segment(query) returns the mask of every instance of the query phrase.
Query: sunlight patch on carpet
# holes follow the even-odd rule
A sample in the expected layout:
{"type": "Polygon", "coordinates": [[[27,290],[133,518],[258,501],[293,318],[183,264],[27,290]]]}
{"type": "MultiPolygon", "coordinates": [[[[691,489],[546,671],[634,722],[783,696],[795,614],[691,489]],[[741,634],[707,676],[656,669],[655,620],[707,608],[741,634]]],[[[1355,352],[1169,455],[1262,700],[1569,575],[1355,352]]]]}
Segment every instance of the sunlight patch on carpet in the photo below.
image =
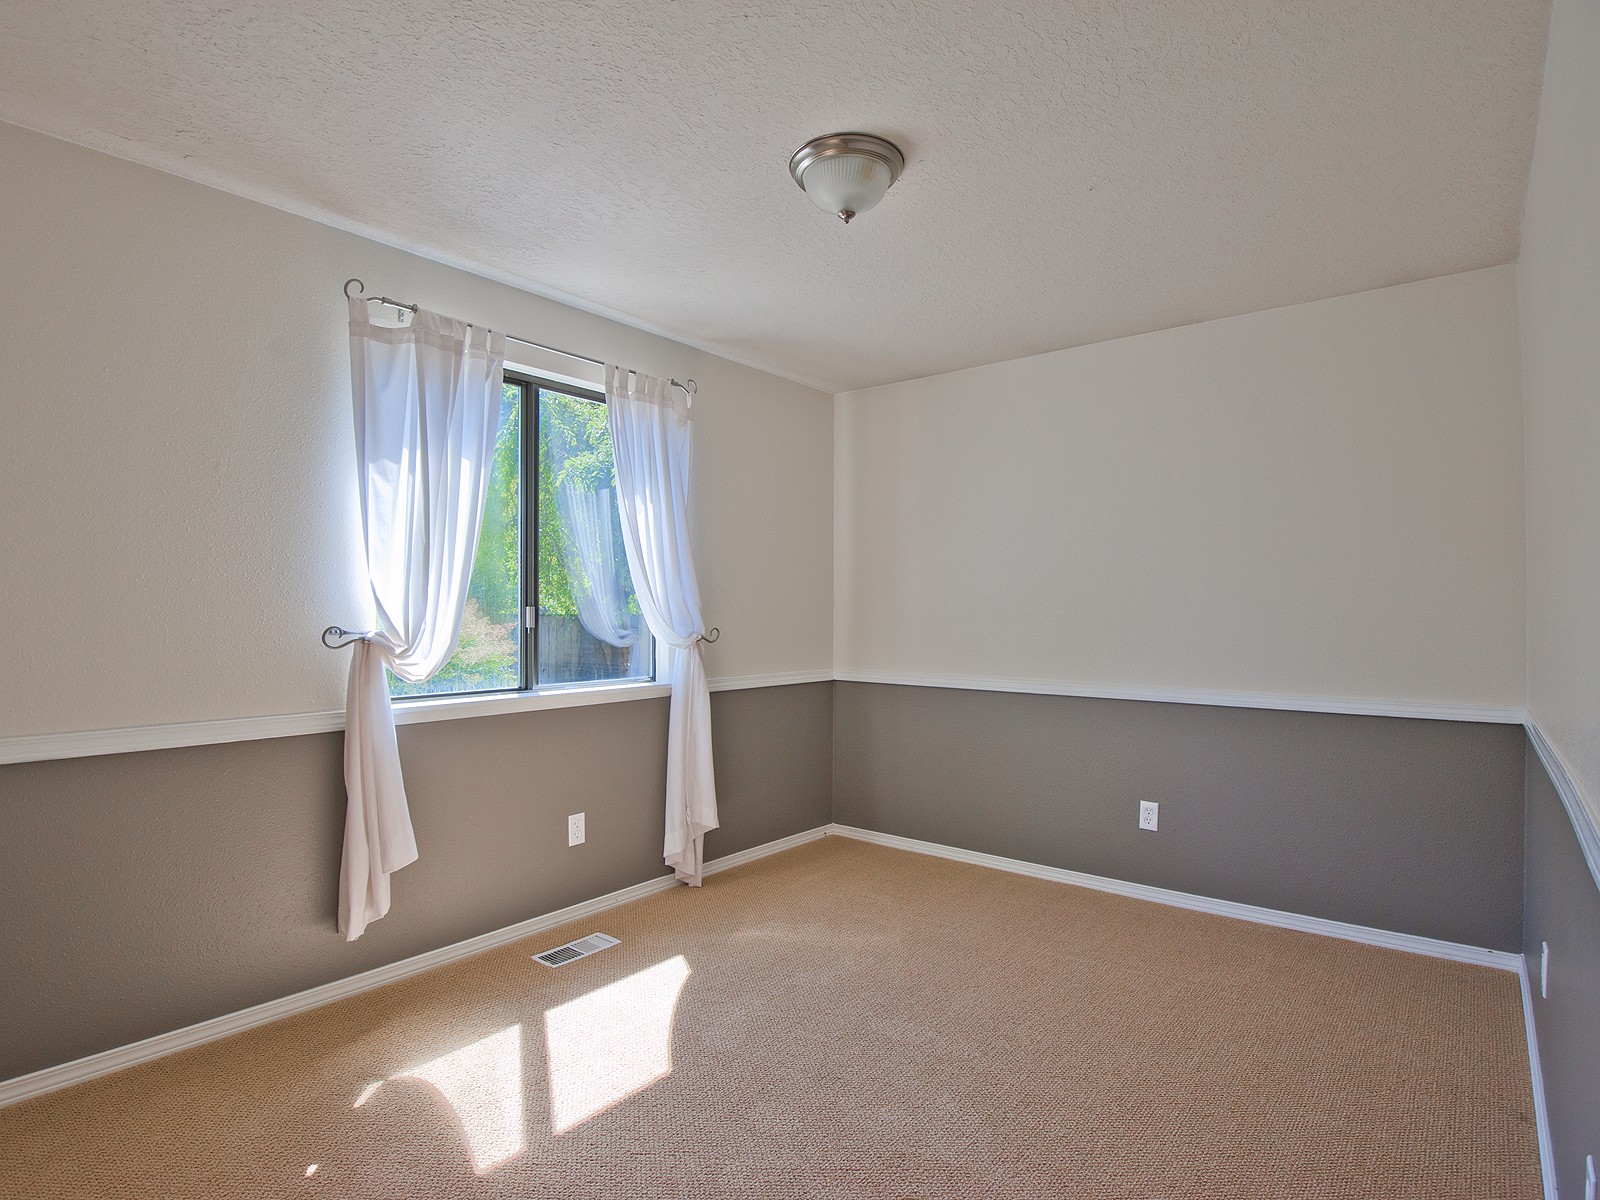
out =
{"type": "Polygon", "coordinates": [[[562,1134],[672,1073],[671,1041],[674,1015],[679,996],[692,971],[681,954],[545,1012],[552,1132],[562,1134]]]}
{"type": "MultiPolygon", "coordinates": [[[[445,1098],[460,1119],[475,1173],[482,1176],[524,1151],[523,1086],[521,1027],[518,1023],[428,1062],[390,1075],[387,1081],[414,1079],[430,1084],[445,1098]]],[[[369,1086],[355,1102],[355,1108],[364,1105],[381,1086],[381,1082],[369,1086]]]]}

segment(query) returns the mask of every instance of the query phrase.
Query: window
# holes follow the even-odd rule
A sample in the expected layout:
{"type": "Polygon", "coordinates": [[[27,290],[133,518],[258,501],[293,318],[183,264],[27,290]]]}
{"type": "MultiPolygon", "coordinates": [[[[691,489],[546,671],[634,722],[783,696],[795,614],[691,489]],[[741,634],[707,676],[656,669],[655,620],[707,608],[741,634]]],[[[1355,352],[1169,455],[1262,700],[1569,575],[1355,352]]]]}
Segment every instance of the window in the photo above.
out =
{"type": "Polygon", "coordinates": [[[414,685],[390,676],[390,692],[396,698],[505,692],[596,682],[646,681],[654,678],[654,644],[639,609],[624,550],[614,484],[613,461],[604,398],[598,394],[507,371],[485,510],[456,654],[429,682],[414,685]]]}

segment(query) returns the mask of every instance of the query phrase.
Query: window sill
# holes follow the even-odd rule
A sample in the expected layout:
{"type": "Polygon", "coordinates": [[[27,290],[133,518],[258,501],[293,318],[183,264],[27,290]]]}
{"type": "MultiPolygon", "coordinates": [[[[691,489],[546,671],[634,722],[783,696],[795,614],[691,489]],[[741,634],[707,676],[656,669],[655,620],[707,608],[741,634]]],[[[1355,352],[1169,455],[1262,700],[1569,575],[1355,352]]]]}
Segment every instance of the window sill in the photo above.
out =
{"type": "Polygon", "coordinates": [[[582,685],[523,692],[432,698],[409,698],[392,702],[396,726],[482,716],[613,703],[671,696],[670,684],[658,682],[626,682],[611,684],[582,685]]]}

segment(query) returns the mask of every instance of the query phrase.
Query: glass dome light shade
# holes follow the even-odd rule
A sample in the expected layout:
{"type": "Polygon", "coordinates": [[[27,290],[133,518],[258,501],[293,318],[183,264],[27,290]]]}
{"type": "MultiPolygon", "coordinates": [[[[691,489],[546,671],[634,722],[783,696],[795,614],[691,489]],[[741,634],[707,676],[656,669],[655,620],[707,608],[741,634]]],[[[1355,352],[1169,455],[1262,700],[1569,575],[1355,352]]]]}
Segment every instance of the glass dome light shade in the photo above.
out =
{"type": "Polygon", "coordinates": [[[813,139],[796,151],[790,162],[790,174],[817,207],[846,221],[876,206],[897,179],[904,166],[903,155],[893,144],[872,135],[844,133],[813,139]]]}
{"type": "Polygon", "coordinates": [[[848,213],[853,216],[867,211],[879,203],[888,190],[891,180],[889,168],[878,158],[854,154],[836,154],[816,160],[802,172],[802,185],[811,201],[826,213],[843,216],[848,213]]]}

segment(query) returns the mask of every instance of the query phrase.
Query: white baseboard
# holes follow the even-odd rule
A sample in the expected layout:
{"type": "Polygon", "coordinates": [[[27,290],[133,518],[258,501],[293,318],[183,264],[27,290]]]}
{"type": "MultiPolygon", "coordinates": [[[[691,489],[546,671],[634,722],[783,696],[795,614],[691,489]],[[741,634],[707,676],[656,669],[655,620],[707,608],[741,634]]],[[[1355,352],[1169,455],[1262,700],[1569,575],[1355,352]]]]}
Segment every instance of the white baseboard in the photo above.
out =
{"type": "MultiPolygon", "coordinates": [[[[325,1005],[542,932],[679,886],[673,876],[665,875],[606,895],[388,965],[180,1029],[0,1083],[0,1108],[325,1005]]],[[[703,865],[703,874],[712,875],[826,836],[826,827],[819,827],[716,859],[703,865]]]]}
{"type": "Polygon", "coordinates": [[[1518,971],[1521,955],[1416,935],[1404,934],[1129,882],[847,826],[835,824],[825,828],[828,834],[1057,882],[1061,882],[1191,910],[1439,958],[1511,971],[1518,971]]]}
{"type": "MultiPolygon", "coordinates": [[[[824,838],[828,833],[829,826],[821,826],[721,857],[703,864],[702,875],[709,876],[824,838]]],[[[674,881],[667,879],[669,885],[674,881]]]]}
{"type": "MultiPolygon", "coordinates": [[[[379,968],[154,1037],[0,1083],[0,1108],[321,1006],[676,887],[673,877],[664,876],[379,968]]],[[[1520,955],[1371,928],[1138,884],[832,823],[707,862],[703,873],[711,875],[832,835],[1208,913],[1466,963],[1523,972],[1526,997],[1525,967],[1520,955]]],[[[1543,1114],[1543,1093],[1530,1006],[1528,1024],[1538,1112],[1543,1114]]],[[[1549,1136],[1541,1116],[1541,1154],[1549,1136]]]]}
{"type": "Polygon", "coordinates": [[[1537,1130],[1544,1200],[1558,1200],[1555,1160],[1542,1074],[1542,1065],[1539,1050],[1533,1000],[1526,956],[1519,956],[1518,970],[1530,1066],[1533,1104],[1537,1130]]]}

